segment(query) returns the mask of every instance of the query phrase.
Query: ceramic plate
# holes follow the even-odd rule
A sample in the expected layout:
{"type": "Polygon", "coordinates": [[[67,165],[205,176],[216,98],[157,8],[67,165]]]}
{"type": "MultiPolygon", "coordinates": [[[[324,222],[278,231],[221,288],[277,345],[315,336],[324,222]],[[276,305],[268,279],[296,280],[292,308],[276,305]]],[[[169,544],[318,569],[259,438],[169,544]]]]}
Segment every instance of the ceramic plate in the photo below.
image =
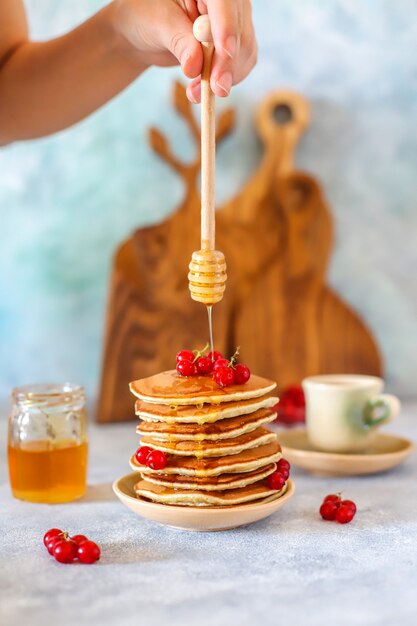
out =
{"type": "Polygon", "coordinates": [[[315,473],[326,475],[360,475],[377,473],[394,467],[404,461],[416,448],[410,440],[392,435],[378,433],[372,446],[365,452],[355,454],[351,453],[332,453],[320,451],[314,448],[308,439],[305,428],[278,432],[278,438],[282,448],[283,456],[295,465],[315,473]]]}
{"type": "Polygon", "coordinates": [[[289,479],[286,493],[280,497],[267,498],[259,502],[227,507],[195,507],[168,505],[150,502],[134,494],[133,485],[140,480],[140,473],[134,472],[116,480],[113,484],[113,490],[122,503],[139,515],[150,520],[179,529],[193,531],[215,531],[226,530],[249,524],[265,518],[271,515],[291,498],[295,491],[294,483],[289,479]]]}

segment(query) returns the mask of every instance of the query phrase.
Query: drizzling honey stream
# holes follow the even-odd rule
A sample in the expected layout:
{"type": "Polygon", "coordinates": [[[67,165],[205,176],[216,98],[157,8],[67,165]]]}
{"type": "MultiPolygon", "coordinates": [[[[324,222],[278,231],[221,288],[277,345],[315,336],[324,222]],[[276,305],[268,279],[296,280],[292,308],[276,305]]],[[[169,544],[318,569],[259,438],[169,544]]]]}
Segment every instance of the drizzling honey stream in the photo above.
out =
{"type": "Polygon", "coordinates": [[[201,80],[201,250],[193,252],[188,275],[191,298],[206,305],[208,314],[209,332],[211,352],[214,350],[212,318],[212,306],[221,301],[225,288],[226,278],[226,263],[223,253],[215,250],[215,114],[214,95],[210,87],[211,66],[214,49],[208,15],[201,15],[194,23],[193,31],[195,37],[202,45],[204,59],[201,80]]]}

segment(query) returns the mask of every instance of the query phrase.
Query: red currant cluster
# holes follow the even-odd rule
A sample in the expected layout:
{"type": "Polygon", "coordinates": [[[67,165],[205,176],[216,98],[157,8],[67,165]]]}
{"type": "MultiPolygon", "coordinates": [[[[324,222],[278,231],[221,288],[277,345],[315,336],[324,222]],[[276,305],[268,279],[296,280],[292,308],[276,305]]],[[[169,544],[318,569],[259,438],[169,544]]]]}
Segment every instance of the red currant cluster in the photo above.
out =
{"type": "Polygon", "coordinates": [[[281,458],[277,463],[277,469],[273,473],[269,475],[267,480],[269,488],[273,490],[281,490],[284,486],[286,482],[290,475],[290,463],[285,459],[281,458]]]}
{"type": "Polygon", "coordinates": [[[167,458],[165,453],[161,451],[153,449],[147,446],[142,446],[136,451],[135,456],[139,464],[144,465],[154,470],[160,470],[165,468],[167,463],[167,458]]]}
{"type": "Polygon", "coordinates": [[[176,357],[176,369],[179,374],[187,377],[200,375],[204,376],[212,374],[214,381],[221,387],[226,387],[234,384],[241,385],[246,383],[249,379],[251,374],[249,368],[245,365],[236,363],[239,351],[238,348],[230,360],[226,360],[220,352],[216,351],[210,352],[206,355],[204,354],[208,347],[207,345],[203,350],[199,351],[181,350],[176,357]]]}
{"type": "Polygon", "coordinates": [[[277,422],[281,424],[292,424],[305,421],[305,399],[302,387],[298,385],[291,385],[284,389],[280,395],[280,400],[275,409],[277,412],[277,422]]]}
{"type": "Polygon", "coordinates": [[[68,533],[56,528],[48,530],[44,536],[43,541],[49,553],[60,563],[71,563],[78,559],[81,563],[88,564],[92,564],[99,560],[101,552],[99,547],[95,542],[91,541],[84,535],[77,535],[70,537],[68,533]]]}
{"type": "Polygon", "coordinates": [[[333,521],[343,524],[351,522],[356,513],[357,508],[354,502],[350,500],[341,500],[341,493],[337,494],[331,494],[325,497],[320,508],[320,515],[324,520],[333,521]]]}

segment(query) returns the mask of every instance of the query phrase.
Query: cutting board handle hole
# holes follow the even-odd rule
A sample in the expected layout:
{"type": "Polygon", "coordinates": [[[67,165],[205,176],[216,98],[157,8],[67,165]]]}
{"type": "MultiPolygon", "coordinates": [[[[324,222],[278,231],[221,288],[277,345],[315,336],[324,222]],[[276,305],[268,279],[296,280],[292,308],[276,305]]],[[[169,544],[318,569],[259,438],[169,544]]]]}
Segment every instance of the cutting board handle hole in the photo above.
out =
{"type": "Polygon", "coordinates": [[[283,126],[291,122],[293,118],[293,112],[290,106],[284,103],[279,104],[275,105],[272,111],[274,121],[279,125],[283,126]]]}

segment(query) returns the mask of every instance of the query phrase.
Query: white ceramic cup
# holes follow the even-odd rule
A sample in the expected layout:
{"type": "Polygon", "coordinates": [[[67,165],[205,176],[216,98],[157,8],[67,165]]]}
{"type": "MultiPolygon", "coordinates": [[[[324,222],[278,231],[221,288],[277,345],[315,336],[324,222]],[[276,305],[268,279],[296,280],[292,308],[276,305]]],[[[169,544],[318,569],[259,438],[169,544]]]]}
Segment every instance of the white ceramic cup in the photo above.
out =
{"type": "Polygon", "coordinates": [[[377,377],[364,375],[342,374],[310,376],[302,381],[306,400],[306,425],[308,437],[311,443],[318,449],[331,452],[361,452],[371,445],[377,431],[377,427],[392,420],[398,415],[401,405],[397,397],[387,394],[382,394],[384,381],[377,377]]]}

